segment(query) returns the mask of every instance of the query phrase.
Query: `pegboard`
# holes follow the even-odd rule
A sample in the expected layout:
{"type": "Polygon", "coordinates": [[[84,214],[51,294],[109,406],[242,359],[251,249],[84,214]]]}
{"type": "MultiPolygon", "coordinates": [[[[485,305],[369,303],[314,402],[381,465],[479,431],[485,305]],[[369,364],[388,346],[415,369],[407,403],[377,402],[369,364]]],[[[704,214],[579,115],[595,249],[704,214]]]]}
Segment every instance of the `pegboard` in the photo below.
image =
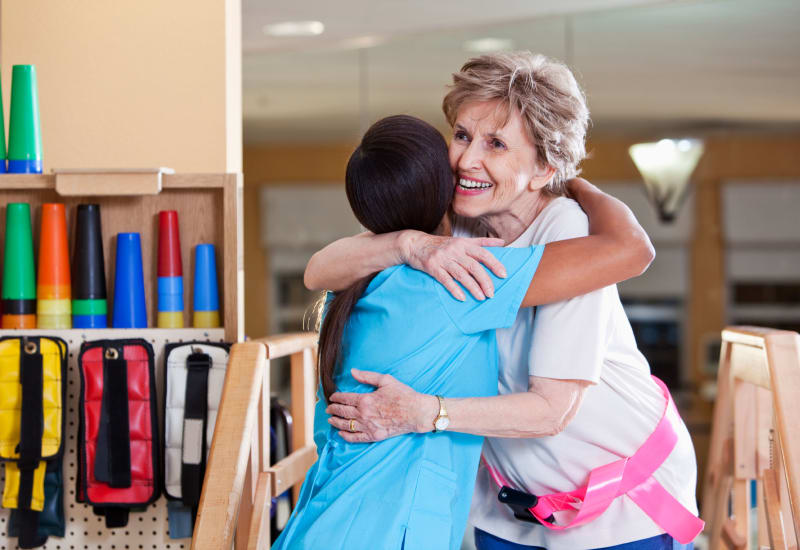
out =
{"type": "MultiPolygon", "coordinates": [[[[64,433],[66,437],[63,459],[64,503],[66,526],[65,538],[50,537],[42,548],[46,550],[102,550],[189,549],[192,539],[169,539],[166,501],[163,495],[143,512],[130,512],[128,525],[124,528],[110,529],[105,526],[105,519],[94,514],[90,505],[76,502],[75,498],[77,466],[80,378],[77,362],[81,344],[86,341],[105,339],[138,338],[144,339],[152,345],[155,358],[159,435],[162,442],[161,458],[163,462],[164,348],[167,343],[190,341],[224,342],[224,329],[134,329],[0,330],[0,336],[59,336],[68,343],[67,407],[64,433]]],[[[7,537],[8,521],[10,510],[0,508],[0,550],[17,550],[16,538],[7,537]]],[[[4,482],[4,469],[0,466],[0,487],[4,482]]]]}

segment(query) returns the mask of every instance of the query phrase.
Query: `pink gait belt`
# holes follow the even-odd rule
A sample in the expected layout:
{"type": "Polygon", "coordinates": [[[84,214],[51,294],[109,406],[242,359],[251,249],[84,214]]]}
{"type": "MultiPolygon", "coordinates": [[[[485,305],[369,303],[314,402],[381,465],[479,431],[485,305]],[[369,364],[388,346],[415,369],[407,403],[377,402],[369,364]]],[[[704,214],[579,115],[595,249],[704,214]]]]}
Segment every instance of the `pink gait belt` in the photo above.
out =
{"type": "MultiPolygon", "coordinates": [[[[665,396],[666,402],[661,419],[653,432],[642,446],[631,457],[623,458],[592,470],[585,485],[571,492],[556,493],[540,496],[536,505],[528,509],[541,524],[552,530],[562,530],[588,523],[604,512],[615,498],[626,494],[657,524],[681,544],[688,544],[703,530],[704,522],[684,507],[653,477],[653,473],[658,469],[674,448],[678,438],[676,427],[680,425],[680,417],[668,390],[661,380],[653,376],[665,396]],[[577,510],[577,514],[566,524],[552,524],[552,514],[556,511],[577,510]]],[[[505,478],[483,458],[483,462],[495,482],[500,487],[512,487],[505,478]]]]}

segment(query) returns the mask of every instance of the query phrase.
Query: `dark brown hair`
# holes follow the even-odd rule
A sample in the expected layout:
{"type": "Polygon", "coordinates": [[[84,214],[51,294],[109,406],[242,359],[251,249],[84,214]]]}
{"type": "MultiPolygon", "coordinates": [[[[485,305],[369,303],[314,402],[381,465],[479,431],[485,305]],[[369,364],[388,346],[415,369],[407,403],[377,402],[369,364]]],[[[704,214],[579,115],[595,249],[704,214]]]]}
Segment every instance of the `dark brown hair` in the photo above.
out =
{"type": "MultiPolygon", "coordinates": [[[[368,230],[376,234],[411,229],[431,233],[437,228],[451,203],[455,189],[445,141],[437,130],[422,120],[410,116],[398,115],[378,120],[364,135],[361,142],[349,159],[346,171],[346,193],[355,217],[368,230]]],[[[341,291],[337,291],[325,310],[320,332],[318,368],[326,402],[336,390],[334,379],[341,355],[343,337],[348,320],[356,304],[376,274],[373,273],[341,291]]]]}

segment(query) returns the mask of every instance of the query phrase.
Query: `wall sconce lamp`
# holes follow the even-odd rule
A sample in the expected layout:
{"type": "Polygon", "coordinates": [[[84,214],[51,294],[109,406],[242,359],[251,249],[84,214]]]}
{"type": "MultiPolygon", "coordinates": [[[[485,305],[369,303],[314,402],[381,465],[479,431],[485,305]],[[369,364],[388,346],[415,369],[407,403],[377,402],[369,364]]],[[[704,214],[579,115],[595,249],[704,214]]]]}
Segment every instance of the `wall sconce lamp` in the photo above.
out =
{"type": "Polygon", "coordinates": [[[629,149],[629,154],[643,178],[648,196],[655,206],[662,222],[669,223],[673,221],[685,197],[687,184],[704,150],[703,142],[698,139],[663,139],[657,142],[634,144],[629,149]]]}

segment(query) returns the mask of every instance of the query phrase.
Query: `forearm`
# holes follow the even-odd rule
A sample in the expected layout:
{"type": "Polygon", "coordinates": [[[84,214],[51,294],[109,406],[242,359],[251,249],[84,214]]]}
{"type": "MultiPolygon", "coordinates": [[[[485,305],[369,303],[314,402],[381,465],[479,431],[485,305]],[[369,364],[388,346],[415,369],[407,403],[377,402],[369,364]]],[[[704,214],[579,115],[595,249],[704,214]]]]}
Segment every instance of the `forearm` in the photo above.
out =
{"type": "Polygon", "coordinates": [[[337,240],[314,254],[307,265],[304,276],[305,286],[311,290],[342,290],[364,277],[402,262],[402,247],[405,239],[409,238],[408,232],[401,231],[377,235],[366,233],[337,240]]]}
{"type": "Polygon", "coordinates": [[[640,275],[650,264],[655,256],[655,251],[647,234],[638,222],[629,207],[621,201],[601,191],[591,184],[576,189],[576,198],[586,213],[589,219],[589,229],[590,235],[600,237],[610,242],[617,252],[617,262],[623,265],[628,269],[629,277],[640,275]]]}
{"type": "MultiPolygon", "coordinates": [[[[570,406],[565,409],[562,405],[550,402],[542,395],[532,392],[521,393],[479,398],[445,398],[445,405],[450,418],[449,431],[485,436],[511,438],[530,438],[550,436],[560,433],[573,416],[578,407],[570,406]]],[[[421,408],[425,410],[424,418],[430,417],[429,422],[423,422],[418,431],[422,432],[431,431],[433,427],[433,421],[439,410],[438,400],[433,396],[424,396],[424,403],[421,408]]]]}

